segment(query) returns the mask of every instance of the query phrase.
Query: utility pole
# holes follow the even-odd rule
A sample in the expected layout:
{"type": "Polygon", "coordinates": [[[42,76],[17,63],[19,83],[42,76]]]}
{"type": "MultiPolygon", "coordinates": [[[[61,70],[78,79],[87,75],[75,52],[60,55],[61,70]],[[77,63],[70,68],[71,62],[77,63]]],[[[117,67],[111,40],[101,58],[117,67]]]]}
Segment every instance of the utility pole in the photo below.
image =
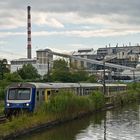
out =
{"type": "Polygon", "coordinates": [[[133,70],[133,82],[135,82],[135,70],[133,70]]]}
{"type": "Polygon", "coordinates": [[[50,66],[49,57],[49,52],[48,54],[48,58],[47,62],[48,60],[47,64],[48,68],[46,69],[48,69],[47,76],[47,80],[49,83],[50,78],[49,80],[50,73],[49,68],[50,70],[49,64],[50,66]]]}
{"type": "Polygon", "coordinates": [[[103,90],[104,96],[106,93],[106,88],[105,75],[105,60],[103,60],[103,90]]]}

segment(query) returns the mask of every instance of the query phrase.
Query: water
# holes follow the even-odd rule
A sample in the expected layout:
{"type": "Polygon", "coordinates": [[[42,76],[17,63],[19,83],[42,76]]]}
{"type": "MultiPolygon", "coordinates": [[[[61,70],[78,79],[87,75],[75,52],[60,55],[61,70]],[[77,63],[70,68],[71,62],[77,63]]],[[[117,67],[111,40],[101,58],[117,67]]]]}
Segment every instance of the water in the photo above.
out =
{"type": "Polygon", "coordinates": [[[118,108],[111,110],[86,117],[82,118],[82,119],[63,124],[59,126],[49,129],[45,129],[20,138],[16,138],[19,140],[39,140],[37,139],[44,140],[140,140],[140,104],[131,104],[131,105],[123,107],[124,108],[118,108]]]}

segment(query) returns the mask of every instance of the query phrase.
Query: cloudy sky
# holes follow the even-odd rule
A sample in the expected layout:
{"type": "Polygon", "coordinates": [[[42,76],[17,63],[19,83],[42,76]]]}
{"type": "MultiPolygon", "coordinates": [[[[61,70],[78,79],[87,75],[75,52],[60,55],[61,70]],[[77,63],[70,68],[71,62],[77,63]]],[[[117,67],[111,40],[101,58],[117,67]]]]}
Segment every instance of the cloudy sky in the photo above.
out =
{"type": "Polygon", "coordinates": [[[32,28],[32,50],[34,58],[36,54],[36,50],[41,49],[49,48],[55,51],[68,51],[66,52],[77,50],[80,48],[93,48],[96,50],[100,47],[104,47],[107,45],[116,46],[117,42],[120,46],[124,45],[128,45],[130,41],[132,45],[140,44],[140,1],[138,0],[0,0],[0,58],[6,58],[9,60],[16,58],[26,57],[27,35],[26,36],[27,28],[27,6],[30,5],[31,6],[32,28]]]}

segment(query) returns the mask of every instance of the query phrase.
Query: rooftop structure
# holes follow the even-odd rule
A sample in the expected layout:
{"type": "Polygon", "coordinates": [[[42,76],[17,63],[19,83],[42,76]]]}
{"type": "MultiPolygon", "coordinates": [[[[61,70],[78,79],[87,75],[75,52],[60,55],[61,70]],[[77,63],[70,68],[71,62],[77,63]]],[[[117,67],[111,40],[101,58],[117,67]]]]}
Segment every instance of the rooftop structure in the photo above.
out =
{"type": "MultiPolygon", "coordinates": [[[[88,59],[96,59],[96,55],[94,49],[93,48],[90,48],[86,49],[80,49],[77,51],[75,51],[71,54],[74,56],[80,57],[88,59]]],[[[72,65],[77,66],[75,67],[80,68],[91,69],[92,68],[94,64],[93,64],[79,60],[78,60],[71,58],[71,60],[70,60],[72,65]]]]}
{"type": "Polygon", "coordinates": [[[46,64],[42,64],[38,63],[36,58],[32,59],[22,58],[18,59],[16,59],[11,61],[11,72],[14,72],[18,70],[24,66],[22,65],[31,64],[37,69],[38,73],[42,76],[46,74],[47,74],[48,69],[48,65],[46,64]]]}

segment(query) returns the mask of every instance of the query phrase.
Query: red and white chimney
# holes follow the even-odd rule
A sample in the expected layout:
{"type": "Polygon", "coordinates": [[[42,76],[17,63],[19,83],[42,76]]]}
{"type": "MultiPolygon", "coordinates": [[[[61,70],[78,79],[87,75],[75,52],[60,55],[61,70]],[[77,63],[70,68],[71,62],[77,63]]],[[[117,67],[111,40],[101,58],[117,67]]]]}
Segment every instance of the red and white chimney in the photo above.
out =
{"type": "Polygon", "coordinates": [[[30,59],[32,58],[31,53],[31,13],[30,15],[31,8],[29,5],[27,8],[27,58],[30,59]]]}

